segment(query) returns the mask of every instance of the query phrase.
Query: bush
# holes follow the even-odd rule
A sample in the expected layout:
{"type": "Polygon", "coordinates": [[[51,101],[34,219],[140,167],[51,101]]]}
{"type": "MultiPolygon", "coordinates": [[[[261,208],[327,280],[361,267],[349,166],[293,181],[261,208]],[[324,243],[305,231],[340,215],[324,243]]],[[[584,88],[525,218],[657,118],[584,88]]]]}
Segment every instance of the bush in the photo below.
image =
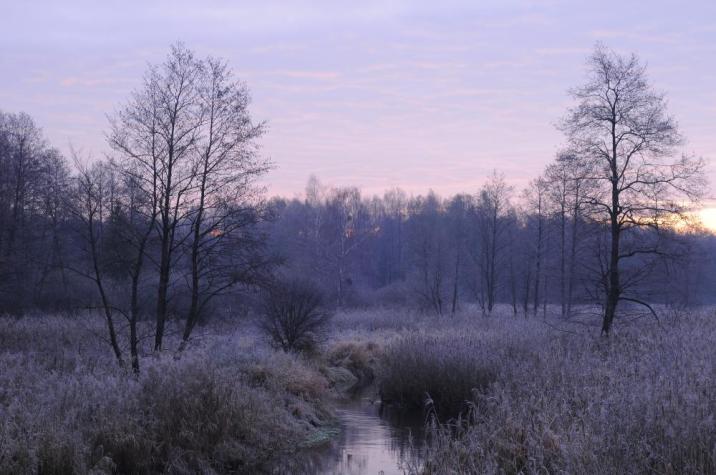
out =
{"type": "Polygon", "coordinates": [[[287,352],[298,352],[313,351],[327,330],[331,315],[325,310],[323,295],[315,285],[306,281],[296,279],[277,283],[266,290],[262,303],[259,327],[275,346],[287,352]]]}

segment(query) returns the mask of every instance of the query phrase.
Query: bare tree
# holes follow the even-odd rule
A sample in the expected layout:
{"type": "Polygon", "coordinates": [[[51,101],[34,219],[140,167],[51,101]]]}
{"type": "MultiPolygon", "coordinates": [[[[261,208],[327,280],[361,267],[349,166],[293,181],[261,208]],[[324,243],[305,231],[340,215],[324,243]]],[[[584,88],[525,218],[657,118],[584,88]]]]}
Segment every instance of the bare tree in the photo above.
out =
{"type": "Polygon", "coordinates": [[[345,303],[347,286],[352,285],[350,258],[374,231],[368,218],[366,209],[361,199],[360,191],[356,187],[333,188],[329,194],[326,205],[327,216],[325,221],[327,242],[326,255],[335,273],[337,296],[337,305],[341,308],[345,303]]]}
{"type": "Polygon", "coordinates": [[[546,227],[546,205],[547,183],[544,178],[540,177],[531,182],[529,186],[524,192],[524,198],[529,210],[529,214],[534,222],[534,229],[535,235],[532,243],[534,264],[535,268],[532,312],[536,316],[540,302],[540,296],[544,301],[546,298],[546,281],[544,269],[545,253],[546,227]]]}
{"type": "Polygon", "coordinates": [[[56,149],[47,149],[43,155],[43,163],[42,185],[38,189],[38,196],[40,204],[40,210],[42,218],[35,219],[35,226],[41,229],[40,243],[45,243],[46,250],[38,267],[40,276],[36,280],[34,302],[42,302],[48,287],[51,287],[52,276],[59,274],[61,287],[57,289],[59,298],[55,298],[57,304],[66,307],[70,304],[69,285],[67,276],[64,252],[66,236],[62,232],[63,226],[67,221],[69,214],[71,190],[71,183],[70,170],[64,157],[56,149]]]}
{"type": "Polygon", "coordinates": [[[248,109],[250,97],[246,86],[234,80],[225,62],[210,57],[204,63],[203,71],[198,81],[202,120],[201,128],[197,130],[196,151],[194,169],[196,189],[192,191],[193,209],[189,218],[191,225],[190,249],[191,299],[183,334],[183,343],[187,341],[203,310],[213,298],[241,281],[247,282],[262,263],[261,259],[243,263],[249,265],[241,270],[237,261],[228,268],[225,264],[231,261],[226,252],[229,241],[232,245],[247,244],[248,240],[240,234],[261,219],[261,213],[257,212],[262,189],[255,186],[255,180],[268,170],[270,164],[258,155],[255,141],[265,132],[264,123],[254,124],[251,120],[248,109]]]}
{"type": "Polygon", "coordinates": [[[677,199],[693,200],[699,197],[702,187],[701,172],[703,168],[703,160],[683,155],[674,159],[676,148],[683,142],[676,123],[667,113],[665,95],[654,91],[647,80],[645,68],[635,55],[621,56],[599,44],[589,60],[588,82],[570,92],[577,104],[569,110],[561,125],[572,149],[576,151],[587,168],[595,172],[588,179],[594,185],[587,198],[591,211],[591,217],[608,227],[609,245],[602,283],[605,295],[602,334],[609,335],[619,301],[626,301],[646,306],[653,311],[648,302],[628,293],[621,278],[622,261],[642,255],[659,253],[658,246],[636,244],[627,249],[622,248],[623,234],[632,229],[647,228],[656,232],[683,215],[685,208],[677,199]]]}
{"type": "Polygon", "coordinates": [[[126,162],[119,164],[110,161],[110,166],[116,170],[121,179],[119,195],[113,207],[111,217],[115,239],[112,244],[115,253],[122,254],[117,257],[121,264],[122,277],[128,276],[130,282],[129,309],[127,317],[128,322],[131,365],[134,372],[138,373],[140,368],[139,357],[139,342],[140,338],[138,326],[142,314],[140,298],[141,291],[147,282],[146,262],[155,260],[149,252],[158,214],[158,202],[154,187],[143,187],[135,162],[126,162]]]}
{"type": "Polygon", "coordinates": [[[441,219],[444,211],[440,198],[431,191],[425,198],[412,199],[410,203],[409,239],[409,247],[416,273],[415,290],[422,306],[429,308],[438,316],[442,316],[445,310],[445,287],[448,271],[447,267],[448,243],[446,230],[441,224],[441,219]]]}
{"type": "Polygon", "coordinates": [[[120,366],[124,367],[124,360],[118,338],[115,320],[115,308],[110,299],[107,289],[106,278],[103,269],[103,256],[101,249],[104,236],[104,227],[105,217],[111,208],[109,193],[110,171],[104,162],[99,162],[89,166],[84,164],[75,153],[75,163],[77,168],[75,205],[74,214],[82,225],[80,230],[89,260],[90,272],[72,267],[75,272],[88,278],[95,283],[100,299],[101,309],[104,314],[108,332],[109,343],[120,366]]]}
{"type": "Polygon", "coordinates": [[[60,152],[50,146],[43,136],[42,131],[30,116],[24,113],[13,114],[0,111],[0,313],[21,314],[30,307],[54,310],[68,306],[70,301],[69,283],[64,266],[66,246],[69,239],[66,231],[69,218],[70,173],[67,162],[60,152]]]}
{"type": "Polygon", "coordinates": [[[452,248],[453,270],[451,300],[451,314],[455,314],[457,310],[461,279],[464,265],[463,261],[467,244],[468,230],[468,216],[473,203],[472,197],[468,195],[459,195],[453,197],[447,205],[446,213],[448,222],[449,233],[452,239],[451,248],[452,248]]]}
{"type": "Polygon", "coordinates": [[[481,304],[490,313],[496,302],[498,290],[501,281],[502,271],[501,262],[507,242],[506,238],[507,224],[505,217],[510,213],[510,196],[512,192],[512,187],[508,186],[503,175],[495,171],[488,181],[480,191],[475,209],[479,236],[478,265],[480,287],[478,293],[481,304]]]}
{"type": "Polygon", "coordinates": [[[403,277],[404,277],[404,257],[405,239],[404,232],[405,220],[407,217],[407,197],[405,192],[397,187],[384,193],[383,200],[383,211],[382,222],[380,226],[381,233],[380,236],[384,239],[383,254],[381,257],[381,263],[385,270],[383,280],[384,283],[389,284],[403,277]]]}
{"type": "Polygon", "coordinates": [[[559,230],[559,288],[561,312],[562,319],[567,316],[567,224],[570,208],[569,203],[571,183],[571,178],[568,170],[564,162],[557,160],[556,162],[549,165],[545,171],[544,180],[547,187],[547,197],[551,210],[551,214],[557,218],[559,230]]]}
{"type": "Polygon", "coordinates": [[[257,250],[259,239],[247,231],[264,216],[257,208],[263,190],[254,184],[257,178],[268,170],[270,164],[258,155],[255,141],[264,133],[265,125],[252,123],[248,110],[250,97],[246,86],[233,78],[232,73],[224,61],[212,58],[200,60],[181,44],[172,47],[166,62],[149,68],[142,88],[134,93],[130,101],[112,117],[108,141],[117,154],[127,187],[126,214],[133,224],[130,239],[136,249],[130,274],[132,282],[132,319],[137,318],[139,284],[152,234],[156,234],[159,249],[154,344],[155,351],[161,350],[169,311],[170,289],[179,284],[176,269],[186,256],[190,296],[183,333],[183,343],[187,341],[202,312],[212,299],[237,283],[244,281],[265,262],[246,250],[257,250]]]}
{"type": "Polygon", "coordinates": [[[161,350],[167,316],[170,280],[176,253],[186,236],[177,235],[181,231],[180,224],[192,210],[190,206],[191,192],[195,185],[196,173],[194,155],[204,110],[198,86],[204,67],[184,45],[175,45],[172,49],[165,63],[158,67],[152,66],[145,78],[143,88],[135,92],[128,104],[112,118],[109,142],[113,149],[125,159],[134,162],[133,171],[138,174],[139,182],[156,201],[157,215],[155,226],[159,238],[160,254],[158,261],[159,273],[156,308],[155,350],[161,350]]]}
{"type": "Polygon", "coordinates": [[[516,209],[511,209],[506,218],[508,221],[507,227],[506,248],[508,262],[510,302],[513,310],[513,314],[517,316],[518,310],[518,277],[520,268],[526,270],[527,280],[529,284],[529,263],[525,266],[525,262],[521,263],[517,262],[520,254],[520,243],[519,235],[521,230],[518,215],[516,209]]]}
{"type": "Polygon", "coordinates": [[[573,151],[565,151],[558,154],[555,161],[546,168],[544,178],[547,185],[547,197],[551,214],[557,219],[559,230],[559,270],[561,314],[563,318],[571,315],[573,301],[574,289],[577,279],[576,270],[580,231],[580,223],[584,220],[583,212],[585,205],[585,196],[589,195],[590,185],[589,177],[593,175],[595,171],[589,169],[590,162],[579,159],[573,151]]]}

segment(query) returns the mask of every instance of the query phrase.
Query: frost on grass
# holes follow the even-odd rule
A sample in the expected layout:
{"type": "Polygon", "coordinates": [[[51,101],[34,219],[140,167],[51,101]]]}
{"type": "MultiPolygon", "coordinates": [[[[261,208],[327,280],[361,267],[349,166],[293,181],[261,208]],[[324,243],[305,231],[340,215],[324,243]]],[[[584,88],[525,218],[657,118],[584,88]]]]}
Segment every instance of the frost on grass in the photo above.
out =
{"type": "Polygon", "coordinates": [[[714,381],[716,376],[716,319],[712,313],[684,315],[659,327],[642,321],[629,326],[623,323],[609,339],[598,337],[598,327],[572,326],[569,334],[541,321],[500,313],[487,318],[471,313],[449,319],[433,319],[387,310],[339,314],[327,342],[313,359],[270,349],[243,329],[215,327],[187,349],[178,361],[169,355],[143,358],[142,374],[135,378],[116,369],[107,345],[99,340],[102,322],[53,317],[0,320],[0,473],[78,473],[97,472],[140,473],[253,472],[327,435],[327,395],[375,377],[385,399],[423,409],[429,397],[434,416],[423,453],[426,458],[408,469],[420,473],[713,473],[716,469],[716,445],[714,381]]]}
{"type": "Polygon", "coordinates": [[[3,343],[0,358],[0,473],[86,473],[93,470],[123,473],[175,473],[250,472],[267,461],[295,450],[315,436],[316,430],[328,417],[322,402],[327,382],[318,372],[300,360],[259,347],[247,347],[231,335],[207,337],[202,344],[186,351],[178,361],[171,355],[144,359],[142,375],[134,377],[116,369],[105,344],[92,334],[102,329],[95,324],[56,317],[38,317],[19,320],[0,319],[0,337],[3,343]]]}
{"type": "Polygon", "coordinates": [[[712,314],[685,316],[676,325],[635,325],[606,340],[590,334],[561,333],[539,322],[507,321],[487,324],[485,329],[450,328],[438,331],[432,336],[417,333],[396,341],[387,354],[392,356],[383,372],[383,386],[413,397],[432,390],[438,398],[466,394],[469,385],[459,378],[470,378],[476,389],[469,401],[469,415],[459,421],[434,421],[430,432],[426,463],[419,470],[427,474],[468,473],[712,473],[716,470],[716,440],[714,382],[716,375],[716,320],[712,314]],[[484,368],[488,369],[494,380],[484,385],[484,368]]]}

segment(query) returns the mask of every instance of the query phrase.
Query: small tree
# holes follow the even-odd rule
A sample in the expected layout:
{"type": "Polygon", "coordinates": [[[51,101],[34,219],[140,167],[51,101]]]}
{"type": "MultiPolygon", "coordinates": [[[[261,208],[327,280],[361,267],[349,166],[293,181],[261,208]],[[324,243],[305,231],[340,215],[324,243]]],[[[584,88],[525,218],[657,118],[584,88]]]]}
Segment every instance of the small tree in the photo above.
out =
{"type": "MultiPolygon", "coordinates": [[[[547,297],[546,278],[546,272],[544,272],[545,263],[546,225],[546,204],[547,182],[541,177],[532,181],[524,191],[524,200],[528,210],[528,215],[532,217],[532,225],[534,234],[533,239],[532,251],[534,264],[534,280],[533,303],[532,312],[536,317],[540,302],[540,296],[545,303],[547,297]],[[543,296],[539,293],[543,291],[543,296]]],[[[530,226],[530,220],[527,221],[528,229],[530,226]]]]}
{"type": "Polygon", "coordinates": [[[80,225],[80,232],[89,260],[90,271],[76,270],[77,273],[93,281],[96,286],[100,299],[101,305],[106,321],[110,345],[120,366],[124,368],[124,356],[118,338],[115,317],[115,308],[112,304],[109,297],[106,280],[103,270],[104,257],[101,251],[105,236],[104,230],[105,218],[112,206],[109,191],[111,179],[110,175],[111,171],[104,162],[98,162],[86,167],[75,154],[75,160],[77,171],[73,213],[80,225]]]}
{"type": "Polygon", "coordinates": [[[366,207],[362,201],[360,191],[354,187],[331,189],[326,202],[326,220],[327,256],[333,269],[335,279],[337,283],[337,304],[340,308],[346,304],[347,286],[352,284],[353,274],[355,272],[354,257],[358,250],[372,234],[374,230],[371,228],[366,207]]]}
{"type": "Polygon", "coordinates": [[[479,244],[479,250],[477,258],[480,287],[478,295],[481,307],[491,313],[495,304],[503,272],[502,267],[507,238],[507,228],[509,221],[505,219],[511,209],[510,198],[513,190],[506,182],[504,176],[495,171],[479,192],[475,209],[479,244]]]}
{"type": "Polygon", "coordinates": [[[431,191],[426,197],[412,200],[409,206],[410,216],[408,223],[408,249],[412,258],[412,263],[415,269],[415,290],[421,305],[434,311],[436,315],[442,316],[445,310],[446,294],[446,282],[449,274],[447,254],[449,247],[447,230],[442,226],[444,217],[444,208],[441,199],[431,191]]]}
{"type": "Polygon", "coordinates": [[[259,327],[274,345],[288,352],[310,351],[318,343],[325,332],[330,321],[331,315],[325,308],[323,294],[314,284],[303,280],[293,279],[278,282],[266,289],[262,303],[259,327]]]}

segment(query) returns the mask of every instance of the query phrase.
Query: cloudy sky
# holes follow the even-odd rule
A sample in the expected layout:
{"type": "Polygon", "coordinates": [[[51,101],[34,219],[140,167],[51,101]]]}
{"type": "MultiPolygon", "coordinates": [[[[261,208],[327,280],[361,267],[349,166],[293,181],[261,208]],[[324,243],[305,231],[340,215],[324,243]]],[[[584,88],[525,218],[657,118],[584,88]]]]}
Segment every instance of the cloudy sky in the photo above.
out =
{"type": "Polygon", "coordinates": [[[582,82],[586,57],[598,40],[620,52],[637,52],[647,63],[654,86],[668,93],[670,108],[688,139],[687,150],[716,159],[716,2],[636,1],[411,1],[244,1],[228,2],[135,1],[0,1],[0,108],[6,111],[26,111],[35,118],[55,146],[67,151],[70,143],[98,157],[108,150],[104,142],[107,117],[138,85],[148,63],[162,62],[172,42],[181,41],[201,55],[223,56],[252,90],[254,118],[269,121],[269,133],[263,140],[263,151],[277,166],[267,179],[271,192],[291,196],[302,191],[311,172],[330,185],[357,185],[369,194],[397,186],[418,194],[431,188],[442,194],[476,190],[493,168],[503,172],[518,188],[539,173],[564,141],[554,126],[570,103],[566,90],[582,82]]]}

